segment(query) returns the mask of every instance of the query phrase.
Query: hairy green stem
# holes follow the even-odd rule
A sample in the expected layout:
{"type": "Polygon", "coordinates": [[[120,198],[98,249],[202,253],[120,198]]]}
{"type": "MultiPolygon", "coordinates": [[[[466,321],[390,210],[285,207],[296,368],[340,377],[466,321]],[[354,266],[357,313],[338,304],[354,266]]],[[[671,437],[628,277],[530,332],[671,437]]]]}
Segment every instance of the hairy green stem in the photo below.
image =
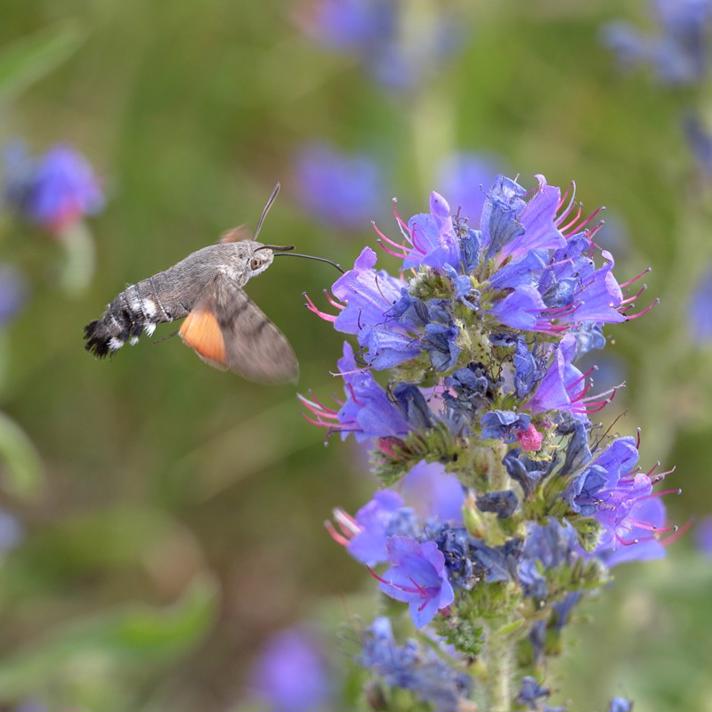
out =
{"type": "Polygon", "coordinates": [[[504,636],[490,630],[485,650],[486,678],[486,712],[510,712],[512,700],[511,682],[513,670],[513,653],[510,641],[504,636]]]}

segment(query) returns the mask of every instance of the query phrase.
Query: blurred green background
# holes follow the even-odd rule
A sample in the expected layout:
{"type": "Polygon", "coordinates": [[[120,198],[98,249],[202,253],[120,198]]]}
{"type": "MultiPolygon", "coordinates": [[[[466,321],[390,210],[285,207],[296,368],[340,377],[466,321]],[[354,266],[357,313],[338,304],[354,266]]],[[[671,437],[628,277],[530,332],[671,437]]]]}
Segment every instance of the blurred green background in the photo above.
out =
{"type": "MultiPolygon", "coordinates": [[[[399,94],[380,87],[352,60],[316,46],[294,23],[295,4],[273,0],[174,0],[170,4],[137,0],[2,0],[0,49],[38,42],[21,81],[7,83],[0,64],[0,144],[21,136],[36,150],[67,141],[88,156],[104,180],[108,207],[91,222],[99,262],[90,290],[72,299],[56,289],[57,243],[6,218],[0,228],[0,259],[24,270],[32,288],[23,312],[0,333],[0,409],[26,432],[6,444],[0,500],[25,529],[22,541],[0,559],[0,710],[38,702],[53,710],[196,710],[220,712],[241,709],[252,656],[270,633],[301,619],[326,619],[333,630],[350,616],[349,594],[372,587],[361,571],[326,535],[321,524],[337,504],[353,511],[375,486],[358,452],[304,423],[293,386],[260,387],[203,366],[167,327],[106,363],[83,352],[81,330],[123,286],[165,268],[237,223],[253,224],[275,180],[285,184],[262,238],[349,263],[372,236],[368,226],[350,233],[322,226],[295,201],[294,155],[302,143],[315,139],[376,155],[388,177],[382,198],[384,216],[395,193],[405,215],[424,208],[440,156],[455,150],[486,152],[526,179],[537,171],[559,186],[574,178],[586,207],[605,204],[619,226],[617,273],[622,280],[653,264],[647,283],[663,303],[646,318],[608,332],[628,389],[602,417],[622,433],[643,426],[643,464],[678,464],[672,485],[686,492],[670,504],[673,521],[683,523],[712,511],[712,361],[709,350],[692,342],[686,320],[689,293],[712,257],[709,186],[701,186],[679,126],[680,108],[700,97],[660,88],[644,73],[623,77],[598,39],[602,23],[614,17],[644,18],[645,2],[549,0],[462,3],[463,48],[415,91],[399,94]]],[[[600,710],[611,693],[631,695],[641,710],[711,710],[712,561],[695,552],[690,534],[671,547],[667,560],[618,571],[615,584],[588,606],[568,633],[573,647],[556,683],[577,712],[600,710]]],[[[290,337],[301,362],[300,391],[337,396],[340,384],[329,374],[341,349],[339,336],[304,309],[303,291],[317,296],[335,277],[326,265],[284,259],[248,286],[250,294],[290,337]]]]}

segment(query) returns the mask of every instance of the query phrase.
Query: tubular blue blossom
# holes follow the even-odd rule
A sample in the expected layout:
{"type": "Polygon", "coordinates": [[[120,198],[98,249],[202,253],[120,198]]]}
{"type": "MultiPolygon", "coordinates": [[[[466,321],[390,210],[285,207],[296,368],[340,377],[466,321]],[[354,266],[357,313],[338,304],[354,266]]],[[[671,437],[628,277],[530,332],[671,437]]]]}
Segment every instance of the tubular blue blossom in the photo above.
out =
{"type": "Polygon", "coordinates": [[[365,154],[350,155],[339,152],[325,144],[313,143],[302,148],[295,160],[295,181],[297,196],[303,207],[318,219],[333,227],[354,230],[366,227],[377,212],[383,190],[383,179],[380,168],[374,160],[365,154]]]}
{"type": "Polygon", "coordinates": [[[412,538],[396,536],[389,539],[387,544],[389,568],[379,579],[381,590],[389,596],[397,600],[408,603],[414,624],[419,628],[429,623],[439,611],[451,605],[454,600],[454,592],[446,574],[444,557],[434,542],[428,541],[422,543],[412,538]]]}
{"type": "Polygon", "coordinates": [[[19,216],[53,233],[58,233],[85,217],[99,212],[104,207],[104,197],[97,178],[91,166],[83,156],[68,146],[57,145],[39,158],[30,157],[22,144],[18,143],[5,150],[5,194],[9,203],[19,216]]]}
{"type": "Polygon", "coordinates": [[[299,628],[292,628],[278,633],[267,642],[253,670],[251,687],[258,696],[267,703],[271,712],[316,712],[329,709],[332,690],[331,677],[320,647],[315,638],[307,632],[299,628]]]}
{"type": "Polygon", "coordinates": [[[400,535],[413,536],[417,534],[414,512],[405,506],[402,497],[397,493],[390,490],[382,490],[374,495],[373,499],[357,512],[354,519],[342,510],[338,509],[334,511],[334,517],[340,531],[336,530],[328,521],[327,526],[332,537],[339,543],[345,546],[351,555],[360,562],[370,567],[386,562],[388,558],[387,543],[391,536],[400,535]]]}
{"type": "Polygon", "coordinates": [[[364,442],[372,438],[401,437],[407,435],[411,429],[407,416],[388,396],[386,392],[375,380],[369,372],[357,366],[352,346],[345,341],[343,349],[343,356],[338,363],[339,371],[344,380],[346,399],[338,411],[331,409],[316,401],[300,396],[302,402],[314,417],[306,417],[311,423],[341,433],[342,440],[352,433],[358,442],[364,442]]]}
{"type": "Polygon", "coordinates": [[[468,675],[449,666],[431,648],[423,648],[413,639],[408,640],[400,647],[394,637],[390,621],[384,617],[378,617],[364,634],[361,661],[362,665],[379,676],[387,685],[412,691],[422,700],[434,704],[436,712],[451,712],[459,707],[459,702],[469,696],[472,686],[472,682],[468,675]]]}
{"type": "Polygon", "coordinates": [[[633,705],[632,701],[625,698],[619,697],[614,697],[611,701],[608,712],[632,712],[633,708],[633,705]]]}

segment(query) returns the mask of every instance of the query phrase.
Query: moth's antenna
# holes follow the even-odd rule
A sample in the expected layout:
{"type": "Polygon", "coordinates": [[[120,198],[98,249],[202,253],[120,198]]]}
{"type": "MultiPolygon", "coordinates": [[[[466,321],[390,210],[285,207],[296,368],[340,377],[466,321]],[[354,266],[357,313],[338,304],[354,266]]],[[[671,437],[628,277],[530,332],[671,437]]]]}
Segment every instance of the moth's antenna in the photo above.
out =
{"type": "Polygon", "coordinates": [[[270,245],[262,245],[255,249],[254,252],[265,249],[270,249],[275,253],[273,257],[282,256],[291,256],[323,262],[332,265],[344,275],[345,270],[337,263],[327,258],[292,252],[295,246],[291,245],[284,246],[270,245]]]}
{"type": "Polygon", "coordinates": [[[260,215],[254,234],[254,240],[257,240],[265,219],[279,193],[281,188],[281,183],[277,182],[274,187],[272,192],[267,201],[260,215]]]}

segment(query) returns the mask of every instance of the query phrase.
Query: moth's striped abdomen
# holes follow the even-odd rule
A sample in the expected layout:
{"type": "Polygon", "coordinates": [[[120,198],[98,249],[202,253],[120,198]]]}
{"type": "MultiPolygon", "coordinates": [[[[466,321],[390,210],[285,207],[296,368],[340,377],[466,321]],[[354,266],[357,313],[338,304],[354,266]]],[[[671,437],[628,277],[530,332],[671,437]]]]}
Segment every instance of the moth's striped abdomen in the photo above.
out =
{"type": "Polygon", "coordinates": [[[156,282],[160,280],[161,275],[157,275],[131,286],[117,296],[108,306],[101,318],[88,324],[84,330],[85,348],[99,357],[104,357],[119,349],[127,343],[135,344],[143,331],[151,336],[158,323],[166,323],[185,316],[188,310],[179,304],[171,304],[168,308],[161,300],[156,282]]]}

